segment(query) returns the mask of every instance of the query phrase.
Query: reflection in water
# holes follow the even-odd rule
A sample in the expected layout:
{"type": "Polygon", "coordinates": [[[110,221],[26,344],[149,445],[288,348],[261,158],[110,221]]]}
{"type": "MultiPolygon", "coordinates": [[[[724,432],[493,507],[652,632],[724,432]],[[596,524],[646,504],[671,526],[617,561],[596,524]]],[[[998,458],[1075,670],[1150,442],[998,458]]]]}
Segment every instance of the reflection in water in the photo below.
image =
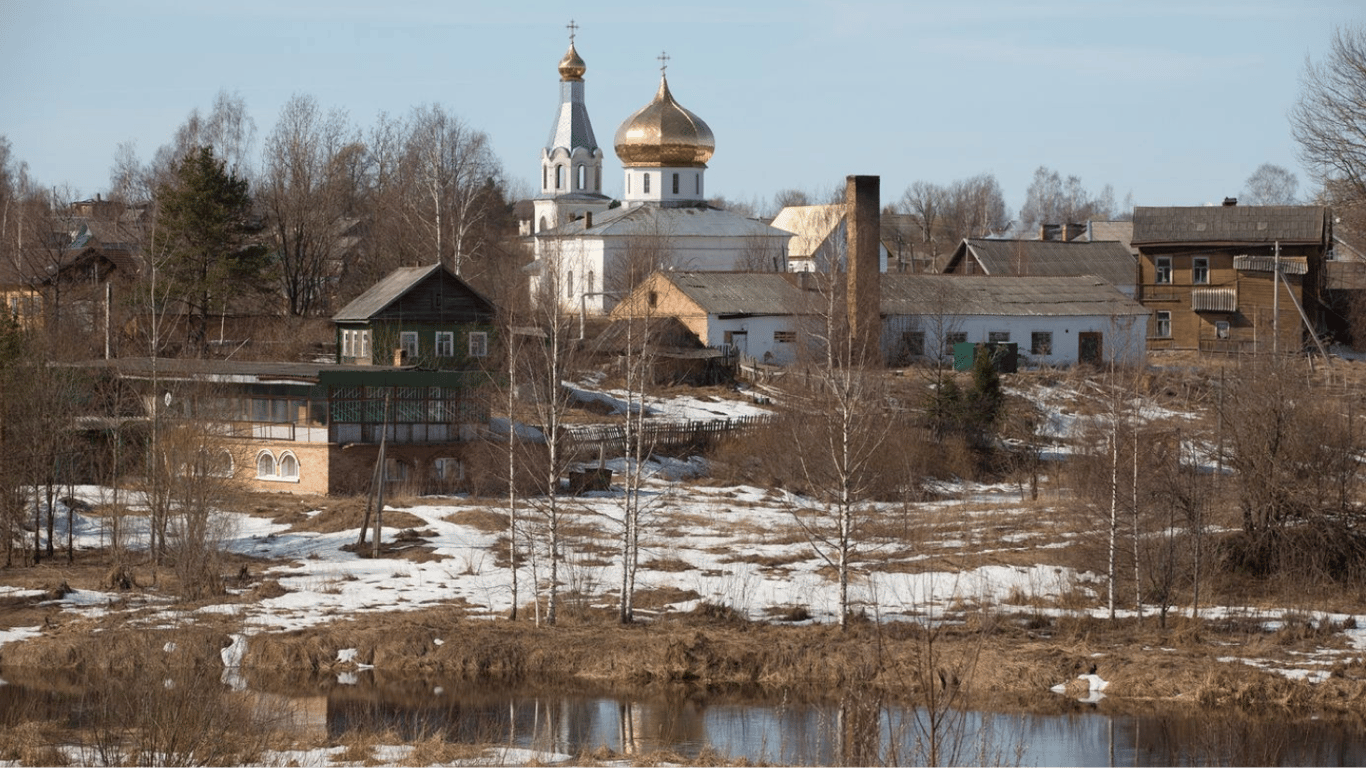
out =
{"type": "MultiPolygon", "coordinates": [[[[361,674],[356,685],[331,685],[311,695],[290,695],[296,726],[334,742],[353,732],[375,733],[400,742],[438,737],[461,743],[498,744],[576,755],[606,748],[623,756],[670,752],[689,759],[709,750],[729,758],[790,765],[924,764],[929,751],[924,711],[890,706],[878,696],[847,692],[836,700],[799,691],[707,690],[681,688],[650,694],[543,688],[521,691],[475,686],[461,681],[376,681],[372,674],[361,674]]],[[[941,734],[939,761],[946,764],[1099,765],[1366,765],[1366,739],[1358,722],[1316,720],[1292,723],[1234,712],[1130,716],[1104,714],[1111,702],[1053,715],[963,713],[958,727],[941,734]]],[[[49,679],[0,685],[0,730],[26,721],[67,723],[70,728],[100,729],[99,719],[113,716],[98,679],[58,684],[49,679]]],[[[203,694],[265,706],[288,691],[239,693],[224,685],[203,694]]],[[[184,682],[214,687],[217,678],[184,682]]]]}

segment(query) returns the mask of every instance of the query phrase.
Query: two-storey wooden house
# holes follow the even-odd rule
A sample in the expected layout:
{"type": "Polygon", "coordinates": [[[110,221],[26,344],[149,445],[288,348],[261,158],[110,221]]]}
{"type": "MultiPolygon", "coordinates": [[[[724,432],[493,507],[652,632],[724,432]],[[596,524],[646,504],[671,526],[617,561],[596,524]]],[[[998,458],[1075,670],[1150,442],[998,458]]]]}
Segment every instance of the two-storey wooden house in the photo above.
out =
{"type": "Polygon", "coordinates": [[[448,370],[469,368],[488,355],[495,314],[494,305],[444,266],[438,264],[421,267],[404,267],[395,270],[347,305],[334,316],[337,336],[337,363],[355,365],[406,365],[429,369],[448,370]]]}
{"type": "Polygon", "coordinates": [[[1138,301],[1152,311],[1147,339],[1148,349],[1189,349],[1207,352],[1298,351],[1318,326],[1321,303],[1320,290],[1325,256],[1332,238],[1329,210],[1322,206],[1239,206],[1230,199],[1221,207],[1135,207],[1132,245],[1139,253],[1138,301]]]}

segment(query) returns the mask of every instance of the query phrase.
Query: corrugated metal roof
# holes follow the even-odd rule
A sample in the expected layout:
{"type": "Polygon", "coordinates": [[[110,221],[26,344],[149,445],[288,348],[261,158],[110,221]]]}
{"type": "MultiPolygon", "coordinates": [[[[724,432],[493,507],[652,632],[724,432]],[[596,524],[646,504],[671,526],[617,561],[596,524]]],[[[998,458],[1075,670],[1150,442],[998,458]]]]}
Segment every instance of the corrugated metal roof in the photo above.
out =
{"type": "Polygon", "coordinates": [[[887,274],[882,276],[882,311],[884,315],[921,315],[926,314],[1012,316],[1147,315],[1149,310],[1125,296],[1111,283],[1095,276],[1031,276],[1009,277],[914,274],[887,274]]]}
{"type": "MultiPolygon", "coordinates": [[[[1251,255],[1240,255],[1234,257],[1234,268],[1241,271],[1276,272],[1276,260],[1273,256],[1251,255]]],[[[1283,259],[1280,262],[1280,271],[1285,274],[1303,275],[1308,273],[1307,264],[1302,261],[1283,259]]]]}
{"type": "MultiPolygon", "coordinates": [[[[1148,310],[1103,279],[1094,276],[1006,277],[890,273],[881,275],[881,312],[885,315],[1079,316],[1086,315],[1147,315],[1148,310]]],[[[815,292],[802,289],[791,281],[798,276],[773,273],[696,272],[659,273],[710,315],[741,314],[767,315],[812,314],[824,303],[815,292]]]]}
{"type": "Polygon", "coordinates": [[[995,276],[1066,276],[1091,275],[1099,277],[1117,286],[1136,284],[1136,259],[1128,249],[1117,241],[1097,242],[1021,240],[967,239],[959,247],[959,251],[969,250],[988,274],[995,276]]]}
{"type": "Polygon", "coordinates": [[[572,221],[554,229],[537,234],[541,237],[589,237],[618,238],[657,236],[671,238],[696,237],[790,237],[791,233],[729,211],[700,206],[670,207],[648,204],[615,208],[593,216],[593,227],[585,228],[587,220],[583,218],[572,221]]]}
{"type": "Polygon", "coordinates": [[[1320,206],[1234,206],[1173,207],[1138,207],[1134,209],[1133,245],[1148,245],[1192,243],[1317,243],[1326,241],[1327,208],[1320,206]]]}
{"type": "Polygon", "coordinates": [[[666,272],[662,275],[708,314],[726,315],[731,314],[781,315],[800,313],[805,301],[804,292],[795,286],[781,273],[696,271],[698,272],[666,272]]]}
{"type": "Polygon", "coordinates": [[[372,286],[343,308],[333,317],[333,321],[364,321],[381,311],[404,294],[419,282],[443,267],[439,264],[415,267],[400,267],[372,286]]]}

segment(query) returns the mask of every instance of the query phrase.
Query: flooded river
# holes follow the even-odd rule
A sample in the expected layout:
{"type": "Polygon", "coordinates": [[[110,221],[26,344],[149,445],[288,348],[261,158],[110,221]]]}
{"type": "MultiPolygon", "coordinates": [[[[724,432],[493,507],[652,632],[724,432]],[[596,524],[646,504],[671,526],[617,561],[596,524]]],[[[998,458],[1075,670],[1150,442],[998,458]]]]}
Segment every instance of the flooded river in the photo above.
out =
{"type": "Polygon", "coordinates": [[[1060,698],[1040,702],[1046,713],[940,712],[894,706],[854,693],[836,697],[797,691],[675,688],[644,694],[552,688],[514,690],[433,679],[376,683],[365,672],[272,692],[234,690],[217,677],[159,681],[136,696],[120,684],[121,697],[70,681],[54,686],[24,675],[0,686],[0,727],[13,727],[27,720],[64,723],[75,733],[114,729],[101,721],[127,717],[119,708],[146,706],[146,698],[183,696],[193,687],[196,704],[174,703],[180,709],[215,705],[205,697],[249,698],[257,710],[288,713],[288,727],[310,743],[334,743],[352,733],[370,733],[405,742],[437,737],[456,742],[506,745],[573,755],[605,749],[620,755],[670,753],[689,759],[709,751],[728,758],[789,765],[957,764],[1106,766],[1193,765],[1366,765],[1366,735],[1358,724],[1319,719],[1291,723],[1244,713],[1121,714],[1106,702],[1082,703],[1060,698]]]}

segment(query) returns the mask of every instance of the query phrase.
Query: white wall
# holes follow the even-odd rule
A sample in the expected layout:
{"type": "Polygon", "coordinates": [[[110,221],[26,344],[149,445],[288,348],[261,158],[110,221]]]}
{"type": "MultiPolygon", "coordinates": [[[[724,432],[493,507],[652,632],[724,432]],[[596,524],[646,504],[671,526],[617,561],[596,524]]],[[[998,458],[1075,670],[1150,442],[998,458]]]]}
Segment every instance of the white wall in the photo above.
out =
{"type": "Polygon", "coordinates": [[[943,347],[943,336],[952,332],[966,333],[966,341],[974,343],[989,341],[991,331],[1009,332],[1009,341],[1018,345],[1022,365],[1068,366],[1078,364],[1080,334],[1094,332],[1102,333],[1102,360],[1127,365],[1143,364],[1146,356],[1147,316],[1090,315],[1062,317],[1046,316],[1023,317],[1017,316],[956,316],[946,317],[918,316],[885,318],[882,345],[884,354],[892,355],[900,344],[903,331],[918,330],[925,333],[925,350],[927,357],[943,347]],[[1032,335],[1036,332],[1052,333],[1052,355],[1035,355],[1031,353],[1032,335]]]}
{"type": "Polygon", "coordinates": [[[725,345],[725,332],[746,332],[744,347],[740,352],[763,362],[778,364],[792,364],[796,359],[800,341],[803,337],[798,319],[791,316],[757,316],[722,319],[711,316],[708,320],[708,338],[703,341],[709,346],[719,348],[725,345]],[[774,331],[791,331],[796,334],[797,342],[775,342],[774,331]]]}

